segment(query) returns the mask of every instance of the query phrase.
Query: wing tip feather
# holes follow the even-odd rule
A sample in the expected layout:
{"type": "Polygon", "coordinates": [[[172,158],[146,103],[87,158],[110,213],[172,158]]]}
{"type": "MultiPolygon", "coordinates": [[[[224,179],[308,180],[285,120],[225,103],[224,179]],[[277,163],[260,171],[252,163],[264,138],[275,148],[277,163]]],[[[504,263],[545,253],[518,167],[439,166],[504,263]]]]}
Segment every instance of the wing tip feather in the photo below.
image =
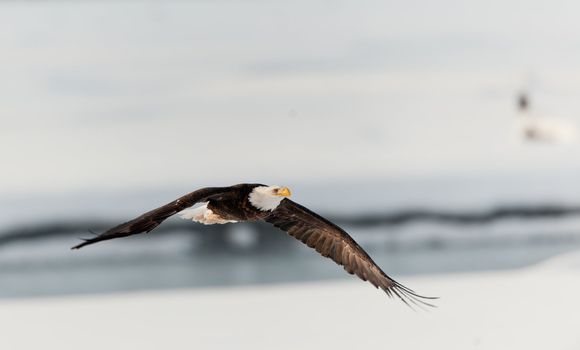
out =
{"type": "Polygon", "coordinates": [[[393,281],[394,283],[393,285],[386,287],[380,287],[390,298],[395,295],[409,307],[414,310],[413,304],[414,305],[424,310],[424,307],[438,308],[436,307],[438,306],[425,300],[436,300],[440,297],[433,297],[420,295],[408,288],[402,285],[397,282],[393,281]]]}
{"type": "Polygon", "coordinates": [[[91,240],[87,239],[82,239],[81,237],[82,242],[70,248],[72,250],[78,250],[87,245],[91,243],[88,242],[91,240]]]}

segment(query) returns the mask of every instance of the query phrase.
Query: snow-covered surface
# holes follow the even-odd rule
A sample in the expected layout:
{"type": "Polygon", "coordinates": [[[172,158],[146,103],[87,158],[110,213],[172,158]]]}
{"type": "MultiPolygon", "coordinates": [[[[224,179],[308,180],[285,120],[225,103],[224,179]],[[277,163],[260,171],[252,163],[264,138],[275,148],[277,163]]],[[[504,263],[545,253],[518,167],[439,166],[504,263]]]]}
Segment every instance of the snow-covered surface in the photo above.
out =
{"type": "MultiPolygon", "coordinates": [[[[538,0],[524,8],[519,1],[494,0],[477,4],[447,0],[436,2],[318,2],[300,0],[295,2],[170,1],[84,2],[0,2],[0,94],[0,158],[3,165],[0,186],[0,226],[1,230],[79,219],[127,220],[196,188],[252,181],[290,186],[295,200],[322,214],[341,215],[373,209],[380,213],[410,208],[480,210],[504,204],[575,203],[580,197],[578,155],[580,145],[532,145],[519,142],[513,107],[515,94],[526,71],[534,73],[534,111],[561,116],[575,126],[579,121],[579,45],[578,2],[555,7],[552,1],[538,0]],[[259,157],[246,157],[242,149],[259,149],[259,157]]],[[[422,293],[442,296],[437,310],[415,313],[358,281],[165,291],[0,301],[0,349],[304,349],[308,348],[493,349],[579,349],[579,267],[570,268],[570,258],[523,270],[399,278],[422,293]]],[[[186,266],[200,261],[160,258],[184,253],[183,236],[175,239],[114,242],[74,256],[65,248],[73,244],[59,239],[26,246],[17,244],[0,248],[0,288],[5,295],[30,295],[45,291],[85,291],[108,282],[116,288],[141,288],[146,277],[165,287],[189,278],[199,283],[202,269],[207,279],[255,280],[265,275],[254,263],[279,276],[280,266],[301,275],[319,276],[312,266],[342,272],[329,262],[312,264],[301,258],[302,269],[289,269],[286,261],[229,263],[186,266]],[[121,259],[143,264],[144,273],[121,259]]],[[[445,238],[446,246],[515,245],[528,239],[545,244],[545,237],[577,237],[577,217],[556,222],[507,220],[485,227],[449,227],[423,223],[394,229],[394,238],[374,243],[413,243],[445,238]]],[[[522,244],[519,251],[500,254],[494,249],[439,250],[431,254],[409,249],[405,260],[383,260],[392,272],[427,272],[519,264],[546,255],[522,244]],[[439,263],[432,258],[443,253],[447,259],[439,263]]],[[[352,231],[363,245],[384,237],[352,231]]],[[[549,246],[549,254],[561,248],[549,246]]]]}
{"type": "Polygon", "coordinates": [[[372,348],[421,349],[580,349],[580,300],[576,297],[580,292],[580,253],[574,253],[525,269],[518,270],[405,278],[402,282],[422,293],[440,296],[437,309],[415,312],[358,281],[217,289],[202,289],[58,298],[0,301],[1,347],[8,349],[140,349],[356,349],[372,348]]]}

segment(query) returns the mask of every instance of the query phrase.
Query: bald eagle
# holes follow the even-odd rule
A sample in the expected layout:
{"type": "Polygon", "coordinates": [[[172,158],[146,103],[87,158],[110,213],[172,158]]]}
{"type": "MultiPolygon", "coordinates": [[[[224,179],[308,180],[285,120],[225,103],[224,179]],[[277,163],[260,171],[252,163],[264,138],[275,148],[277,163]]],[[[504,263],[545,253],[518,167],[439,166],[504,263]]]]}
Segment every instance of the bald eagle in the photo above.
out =
{"type": "Polygon", "coordinates": [[[291,194],[290,190],[286,187],[257,184],[240,184],[228,187],[211,187],[199,189],[158,208],[145,213],[132,220],[112,228],[94,238],[86,239],[71,249],[78,249],[97,242],[151,231],[172,215],[179,214],[183,218],[207,225],[231,223],[243,221],[265,221],[286,232],[324,256],[343,266],[349,274],[355,274],[364,281],[368,281],[376,287],[381,289],[389,296],[396,296],[408,305],[409,303],[433,306],[424,300],[435,298],[418,295],[412,290],[400,284],[384,273],[381,269],[350,235],[336,225],[288,198],[291,194]]]}

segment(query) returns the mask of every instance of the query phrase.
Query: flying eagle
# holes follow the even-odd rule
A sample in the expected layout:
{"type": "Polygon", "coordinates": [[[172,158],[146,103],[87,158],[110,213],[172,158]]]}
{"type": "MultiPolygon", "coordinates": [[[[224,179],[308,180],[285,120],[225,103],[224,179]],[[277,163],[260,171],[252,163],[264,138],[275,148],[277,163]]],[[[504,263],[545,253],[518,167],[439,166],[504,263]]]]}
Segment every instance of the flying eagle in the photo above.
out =
{"type": "Polygon", "coordinates": [[[78,249],[97,242],[151,231],[169,217],[179,213],[182,218],[207,225],[231,223],[243,221],[265,221],[286,232],[315,250],[323,256],[331,259],[336,263],[343,266],[349,274],[355,274],[364,281],[368,281],[391,297],[395,295],[408,305],[412,303],[433,306],[424,300],[435,298],[418,295],[412,290],[400,284],[384,273],[364,250],[356,243],[354,239],[338,226],[288,198],[291,194],[290,190],[286,187],[257,184],[240,184],[229,187],[211,187],[199,189],[158,208],[145,213],[132,220],[117,226],[91,239],[86,239],[71,249],[78,249]]]}

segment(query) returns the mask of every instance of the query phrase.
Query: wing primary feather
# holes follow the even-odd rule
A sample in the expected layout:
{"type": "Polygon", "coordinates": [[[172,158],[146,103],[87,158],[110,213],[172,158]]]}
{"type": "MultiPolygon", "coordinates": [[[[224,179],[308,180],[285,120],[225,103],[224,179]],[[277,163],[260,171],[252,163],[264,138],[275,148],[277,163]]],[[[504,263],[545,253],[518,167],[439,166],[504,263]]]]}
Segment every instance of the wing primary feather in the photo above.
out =
{"type": "Polygon", "coordinates": [[[391,289],[400,291],[402,295],[403,295],[410,301],[414,304],[421,308],[423,308],[423,306],[436,307],[438,307],[435,305],[420,299],[439,299],[436,297],[428,297],[420,295],[417,294],[413,292],[409,292],[407,288],[396,282],[395,283],[395,284],[391,289]]]}
{"type": "Polygon", "coordinates": [[[416,292],[405,286],[393,280],[392,281],[395,285],[397,287],[403,290],[407,293],[416,297],[423,299],[427,299],[434,300],[439,299],[439,297],[432,297],[420,295],[416,293],[416,292]]]}
{"type": "Polygon", "coordinates": [[[412,309],[414,308],[398,293],[398,292],[396,288],[391,288],[390,290],[402,301],[408,306],[412,309]]]}

